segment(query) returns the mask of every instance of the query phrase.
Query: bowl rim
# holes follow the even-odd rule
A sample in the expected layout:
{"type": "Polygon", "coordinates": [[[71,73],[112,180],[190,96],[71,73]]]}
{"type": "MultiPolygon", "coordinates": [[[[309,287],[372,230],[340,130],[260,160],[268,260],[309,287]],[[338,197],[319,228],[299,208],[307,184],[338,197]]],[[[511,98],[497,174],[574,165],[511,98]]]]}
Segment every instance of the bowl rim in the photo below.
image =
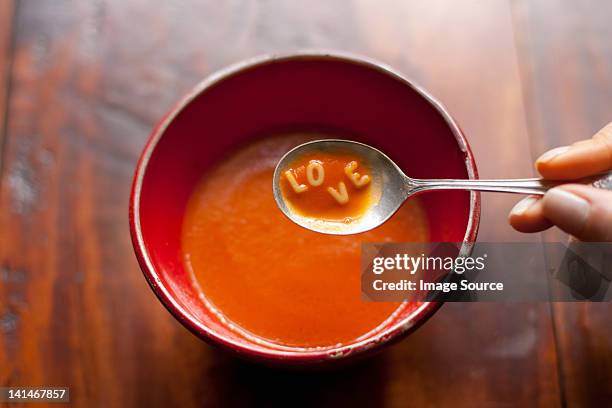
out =
{"type": "MultiPolygon", "coordinates": [[[[465,155],[466,170],[470,179],[479,178],[473,154],[461,129],[444,106],[420,86],[386,64],[368,57],[346,52],[323,50],[302,50],[294,52],[262,55],[232,64],[209,75],[183,96],[152,130],[138,160],[133,179],[129,205],[129,220],[132,243],[142,272],[154,293],[171,314],[193,333],[205,341],[251,359],[266,361],[305,364],[329,361],[374,351],[409,334],[429,319],[442,304],[442,302],[425,302],[415,309],[406,317],[387,328],[355,343],[327,348],[321,350],[293,351],[261,348],[256,345],[226,337],[198,321],[182,306],[176,301],[160,278],[149,256],[142,232],[140,216],[140,200],[142,186],[149,161],[159,141],[172,121],[196,98],[213,86],[227,79],[252,69],[279,62],[301,60],[327,60],[353,64],[377,71],[397,81],[401,85],[410,87],[439,112],[453,133],[459,148],[465,155]]],[[[468,256],[478,233],[480,218],[480,193],[471,192],[468,222],[459,255],[468,256]]]]}

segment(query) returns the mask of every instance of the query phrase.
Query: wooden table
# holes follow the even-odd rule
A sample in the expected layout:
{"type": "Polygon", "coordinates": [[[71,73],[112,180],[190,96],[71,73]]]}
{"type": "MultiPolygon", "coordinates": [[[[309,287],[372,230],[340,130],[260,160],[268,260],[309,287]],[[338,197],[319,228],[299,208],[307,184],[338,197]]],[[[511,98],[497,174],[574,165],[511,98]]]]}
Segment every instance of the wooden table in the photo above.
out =
{"type": "MultiPolygon", "coordinates": [[[[249,56],[301,48],[329,48],[359,53],[384,61],[420,83],[447,105],[470,139],[482,177],[524,177],[533,175],[532,160],[546,149],[587,137],[612,119],[612,2],[567,0],[465,1],[439,0],[413,2],[401,0],[267,1],[25,0],[1,0],[0,5],[0,385],[69,385],[74,406],[182,406],[306,405],[431,406],[609,406],[612,402],[612,307],[608,304],[447,304],[426,325],[398,345],[366,363],[337,373],[286,373],[238,362],[198,340],[168,314],[146,285],[134,257],[128,232],[127,205],[134,164],[152,126],[180,95],[212,71],[249,56]]],[[[511,230],[504,220],[516,198],[502,195],[484,195],[480,241],[542,241],[542,235],[521,235],[511,230]]]]}

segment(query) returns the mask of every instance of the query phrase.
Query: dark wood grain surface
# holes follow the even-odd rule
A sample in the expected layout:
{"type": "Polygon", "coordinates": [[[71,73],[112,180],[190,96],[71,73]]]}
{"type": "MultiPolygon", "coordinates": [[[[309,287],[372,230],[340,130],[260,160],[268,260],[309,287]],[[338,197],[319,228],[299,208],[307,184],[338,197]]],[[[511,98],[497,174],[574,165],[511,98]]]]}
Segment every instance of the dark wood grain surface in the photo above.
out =
{"type": "MultiPolygon", "coordinates": [[[[612,398],[612,329],[609,305],[492,304],[448,304],[411,337],[366,363],[337,372],[291,373],[262,368],[234,360],[198,340],[171,317],[152,294],[138,268],[129,239],[127,205],[133,168],[152,126],[180,95],[209,73],[228,64],[258,54],[308,48],[338,49],[366,55],[390,64],[427,88],[448,107],[468,136],[482,177],[525,177],[533,175],[532,159],[545,149],[584,138],[611,119],[612,6],[594,1],[576,6],[570,1],[491,1],[483,2],[366,0],[323,2],[185,0],[180,2],[31,0],[0,2],[0,116],[2,145],[0,191],[0,385],[69,385],[73,406],[233,406],[298,404],[332,406],[602,406],[612,398]]],[[[504,219],[516,198],[502,195],[484,195],[480,241],[541,241],[540,235],[521,235],[512,231],[504,219]]]]}
{"type": "MultiPolygon", "coordinates": [[[[612,28],[610,21],[612,10],[610,3],[594,1],[547,1],[537,2],[520,1],[513,3],[513,15],[515,20],[521,72],[525,94],[525,106],[532,149],[535,157],[551,147],[570,144],[589,137],[612,120],[612,28]]],[[[554,319],[560,365],[560,382],[567,406],[609,406],[612,402],[612,309],[608,303],[553,303],[554,319]]],[[[544,234],[545,241],[557,241],[566,239],[557,229],[544,234]]]]}
{"type": "MultiPolygon", "coordinates": [[[[2,154],[6,133],[7,105],[7,100],[9,95],[10,83],[9,73],[11,68],[12,55],[11,44],[12,36],[13,4],[12,0],[0,3],[0,180],[2,180],[3,159],[2,154]]],[[[1,381],[8,377],[9,370],[7,366],[12,355],[11,350],[9,348],[6,334],[13,330],[15,324],[16,316],[11,312],[6,303],[9,293],[10,288],[6,282],[8,277],[5,275],[3,266],[0,263],[0,375],[1,381]]]]}
{"type": "MultiPolygon", "coordinates": [[[[12,36],[13,32],[12,27],[14,8],[14,4],[12,0],[8,0],[0,3],[0,154],[5,134],[5,130],[7,105],[7,101],[9,94],[9,74],[11,69],[12,55],[12,36]]],[[[0,167],[1,165],[1,155],[0,157],[0,167]]]]}

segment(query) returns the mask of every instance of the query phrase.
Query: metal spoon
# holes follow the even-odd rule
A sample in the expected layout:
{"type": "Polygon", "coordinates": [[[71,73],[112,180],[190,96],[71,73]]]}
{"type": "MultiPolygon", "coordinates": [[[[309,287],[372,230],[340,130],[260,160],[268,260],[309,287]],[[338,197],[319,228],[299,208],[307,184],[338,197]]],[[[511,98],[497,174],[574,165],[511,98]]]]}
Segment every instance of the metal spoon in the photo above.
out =
{"type": "Polygon", "coordinates": [[[345,140],[328,139],[308,142],[293,148],[281,158],[275,169],[273,179],[273,193],[278,206],[289,219],[301,226],[320,233],[339,235],[348,235],[367,231],[380,225],[391,217],[408,197],[423,192],[431,190],[467,190],[542,195],[549,189],[561,184],[572,183],[592,183],[596,181],[612,183],[612,172],[589,178],[578,180],[553,181],[533,178],[529,179],[496,180],[442,179],[425,180],[409,178],[390,158],[380,151],[363,143],[345,140]],[[293,211],[285,200],[280,188],[280,183],[283,172],[287,170],[292,162],[304,155],[318,152],[348,154],[356,157],[368,165],[373,191],[376,199],[374,205],[361,217],[349,223],[326,221],[303,216],[293,211]]]}

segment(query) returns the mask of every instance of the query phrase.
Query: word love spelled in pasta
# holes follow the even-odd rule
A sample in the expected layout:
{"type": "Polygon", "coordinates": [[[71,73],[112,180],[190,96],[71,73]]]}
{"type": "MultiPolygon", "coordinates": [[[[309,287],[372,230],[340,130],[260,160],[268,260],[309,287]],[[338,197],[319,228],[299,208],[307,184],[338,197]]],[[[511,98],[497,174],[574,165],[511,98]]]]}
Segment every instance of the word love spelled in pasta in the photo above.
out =
{"type": "MultiPolygon", "coordinates": [[[[309,185],[313,187],[318,187],[322,185],[325,180],[325,170],[324,163],[318,160],[310,160],[306,168],[306,179],[309,185]]],[[[359,167],[357,161],[353,160],[344,166],[344,173],[352,184],[358,189],[365,187],[371,180],[369,175],[362,175],[355,170],[359,167]]],[[[335,199],[338,204],[343,205],[349,203],[349,194],[345,183],[340,181],[337,188],[330,186],[325,190],[335,199]]],[[[289,169],[283,173],[296,194],[301,194],[307,192],[310,186],[298,182],[293,169],[289,169]]]]}

